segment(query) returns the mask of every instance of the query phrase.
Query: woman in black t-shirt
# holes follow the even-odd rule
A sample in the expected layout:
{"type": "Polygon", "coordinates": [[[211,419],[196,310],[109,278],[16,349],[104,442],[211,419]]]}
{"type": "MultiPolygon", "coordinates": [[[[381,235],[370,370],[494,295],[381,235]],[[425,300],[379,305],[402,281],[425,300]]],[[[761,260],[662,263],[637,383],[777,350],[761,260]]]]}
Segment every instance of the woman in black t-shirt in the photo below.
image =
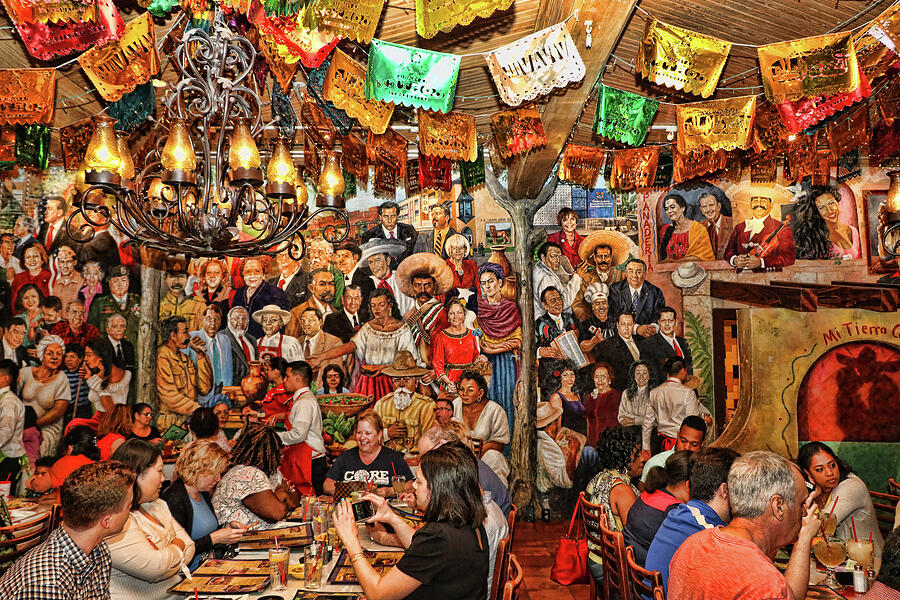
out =
{"type": "Polygon", "coordinates": [[[381,496],[370,494],[362,497],[377,506],[377,513],[368,521],[391,525],[406,548],[406,553],[393,568],[380,576],[366,559],[359,541],[357,527],[350,502],[344,500],[334,514],[335,526],[346,548],[360,584],[367,598],[394,598],[442,600],[486,599],[489,556],[488,540],[483,525],[486,514],[478,482],[478,470],[474,454],[462,444],[451,441],[422,455],[417,478],[414,483],[417,506],[424,510],[424,526],[416,531],[391,509],[381,496]]]}
{"type": "Polygon", "coordinates": [[[371,409],[358,416],[355,435],[358,446],[344,451],[336,460],[328,472],[323,485],[324,493],[334,496],[336,481],[356,481],[374,484],[377,495],[384,496],[396,495],[392,487],[392,476],[404,477],[406,481],[412,481],[413,475],[401,453],[382,445],[382,435],[383,425],[379,416],[371,409]]]}

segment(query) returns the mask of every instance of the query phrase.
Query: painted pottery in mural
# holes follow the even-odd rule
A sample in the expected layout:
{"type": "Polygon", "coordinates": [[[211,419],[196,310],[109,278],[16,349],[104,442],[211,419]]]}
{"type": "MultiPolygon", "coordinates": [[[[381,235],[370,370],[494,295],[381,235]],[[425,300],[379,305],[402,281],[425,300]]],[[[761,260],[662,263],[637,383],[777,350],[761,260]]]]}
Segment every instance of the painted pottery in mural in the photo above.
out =
{"type": "Polygon", "coordinates": [[[265,396],[267,387],[267,381],[262,375],[262,363],[259,361],[252,361],[249,364],[250,373],[241,380],[240,386],[243,393],[248,402],[257,402],[265,396]]]}
{"type": "Polygon", "coordinates": [[[517,275],[513,273],[511,265],[505,254],[506,246],[500,245],[490,246],[491,254],[487,262],[493,263],[502,267],[506,276],[501,289],[501,294],[503,298],[513,301],[517,299],[517,275]]]}

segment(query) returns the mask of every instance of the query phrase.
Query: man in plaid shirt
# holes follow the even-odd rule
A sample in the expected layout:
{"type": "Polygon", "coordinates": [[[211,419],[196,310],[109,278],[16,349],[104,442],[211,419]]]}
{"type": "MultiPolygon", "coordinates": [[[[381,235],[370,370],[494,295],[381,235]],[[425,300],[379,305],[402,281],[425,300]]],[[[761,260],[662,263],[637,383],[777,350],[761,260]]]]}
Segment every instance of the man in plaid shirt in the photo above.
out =
{"type": "Polygon", "coordinates": [[[136,477],[134,471],[120,462],[107,461],[82,466],[71,473],[64,482],[60,491],[63,519],[62,525],[51,533],[47,540],[30,551],[9,568],[0,580],[0,598],[7,600],[109,600],[110,554],[104,539],[121,531],[128,518],[133,496],[133,487],[136,477]]]}

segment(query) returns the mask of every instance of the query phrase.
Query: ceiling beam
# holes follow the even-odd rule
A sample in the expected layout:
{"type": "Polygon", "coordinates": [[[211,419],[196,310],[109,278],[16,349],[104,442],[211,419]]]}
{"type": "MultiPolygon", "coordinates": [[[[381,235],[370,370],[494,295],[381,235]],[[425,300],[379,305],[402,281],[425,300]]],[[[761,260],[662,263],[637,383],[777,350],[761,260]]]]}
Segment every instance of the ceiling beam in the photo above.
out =
{"type": "Polygon", "coordinates": [[[759,307],[774,308],[782,308],[802,312],[816,312],[818,306],[816,293],[807,287],[784,286],[772,284],[768,285],[742,283],[719,280],[711,280],[710,285],[710,297],[759,307]]]}
{"type": "MultiPolygon", "coordinates": [[[[611,53],[628,22],[637,0],[585,0],[580,10],[577,23],[574,18],[568,22],[569,30],[585,64],[586,76],[578,87],[571,87],[561,92],[549,95],[542,111],[542,120],[547,139],[546,145],[513,159],[509,164],[508,189],[511,197],[519,199],[537,197],[559,156],[567,139],[608,60],[611,53]],[[585,49],[585,20],[593,20],[592,49],[585,49]]],[[[551,3],[544,0],[538,18],[549,21],[553,11],[543,5],[551,3]]]]}

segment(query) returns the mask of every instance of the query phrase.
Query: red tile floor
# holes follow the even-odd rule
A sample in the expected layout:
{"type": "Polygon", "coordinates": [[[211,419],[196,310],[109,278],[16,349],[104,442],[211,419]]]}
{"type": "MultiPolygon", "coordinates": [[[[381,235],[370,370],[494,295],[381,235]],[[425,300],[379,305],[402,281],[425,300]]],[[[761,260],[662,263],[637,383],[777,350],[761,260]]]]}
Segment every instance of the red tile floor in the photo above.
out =
{"type": "Polygon", "coordinates": [[[589,584],[562,586],[550,580],[549,576],[560,536],[564,534],[569,521],[554,521],[547,523],[537,521],[532,523],[520,521],[516,523],[515,540],[512,550],[524,571],[523,589],[520,594],[520,600],[587,600],[589,596],[589,584]]]}

